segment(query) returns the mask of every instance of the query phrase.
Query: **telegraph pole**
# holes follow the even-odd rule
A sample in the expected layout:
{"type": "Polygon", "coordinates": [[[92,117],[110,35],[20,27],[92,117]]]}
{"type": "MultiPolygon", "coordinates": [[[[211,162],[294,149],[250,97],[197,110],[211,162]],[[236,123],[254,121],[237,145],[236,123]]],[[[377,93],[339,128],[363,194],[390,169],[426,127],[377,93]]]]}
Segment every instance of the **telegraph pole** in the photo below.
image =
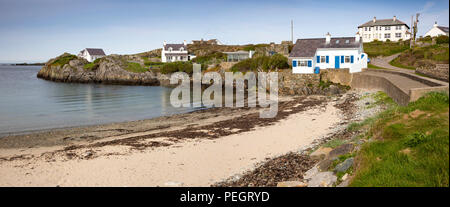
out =
{"type": "Polygon", "coordinates": [[[293,20],[291,20],[291,42],[294,43],[293,38],[293,20]]]}

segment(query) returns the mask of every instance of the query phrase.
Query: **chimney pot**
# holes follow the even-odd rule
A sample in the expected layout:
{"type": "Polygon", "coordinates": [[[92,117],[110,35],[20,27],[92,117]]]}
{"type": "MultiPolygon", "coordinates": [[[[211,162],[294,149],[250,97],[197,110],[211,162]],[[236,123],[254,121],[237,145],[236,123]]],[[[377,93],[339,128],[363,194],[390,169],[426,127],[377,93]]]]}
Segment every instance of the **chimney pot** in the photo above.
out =
{"type": "Polygon", "coordinates": [[[373,20],[373,22],[376,22],[376,17],[374,17],[373,20]]]}
{"type": "Polygon", "coordinates": [[[396,16],[394,14],[393,19],[394,23],[396,20],[396,16]]]}

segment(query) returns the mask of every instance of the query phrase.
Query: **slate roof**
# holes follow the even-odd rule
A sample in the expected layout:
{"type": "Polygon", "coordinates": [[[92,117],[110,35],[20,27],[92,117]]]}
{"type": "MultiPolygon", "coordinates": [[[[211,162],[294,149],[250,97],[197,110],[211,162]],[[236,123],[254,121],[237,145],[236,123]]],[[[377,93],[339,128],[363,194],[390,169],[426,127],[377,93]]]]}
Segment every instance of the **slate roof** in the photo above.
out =
{"type": "Polygon", "coordinates": [[[98,48],[88,48],[84,49],[87,50],[90,55],[104,55],[104,56],[106,55],[102,49],[98,48]]]}
{"type": "Polygon", "coordinates": [[[449,27],[437,26],[437,28],[446,33],[449,33],[449,27]]]}
{"type": "Polygon", "coordinates": [[[336,38],[331,38],[330,43],[326,45],[326,38],[299,39],[296,42],[289,56],[290,57],[313,57],[315,54],[317,49],[320,48],[359,48],[362,43],[360,39],[359,43],[355,42],[355,37],[338,37],[336,38]]]}
{"type": "Polygon", "coordinates": [[[359,28],[363,27],[380,26],[389,26],[400,25],[404,25],[409,29],[410,27],[405,23],[397,19],[395,21],[392,19],[382,19],[378,20],[378,18],[374,23],[373,20],[371,20],[357,27],[359,28]]]}
{"type": "Polygon", "coordinates": [[[168,48],[172,47],[172,50],[176,50],[174,51],[181,49],[179,48],[183,47],[183,50],[187,50],[187,46],[186,46],[183,44],[166,44],[164,47],[165,50],[168,50],[168,48]]]}

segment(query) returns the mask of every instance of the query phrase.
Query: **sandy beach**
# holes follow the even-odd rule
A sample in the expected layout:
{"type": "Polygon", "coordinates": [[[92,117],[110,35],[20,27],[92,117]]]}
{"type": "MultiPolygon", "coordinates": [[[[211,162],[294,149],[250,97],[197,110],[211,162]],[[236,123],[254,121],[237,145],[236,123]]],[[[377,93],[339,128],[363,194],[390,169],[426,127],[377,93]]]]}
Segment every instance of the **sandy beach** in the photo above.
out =
{"type": "Polygon", "coordinates": [[[230,108],[210,109],[148,120],[104,125],[47,131],[31,134],[6,137],[0,139],[0,186],[209,186],[245,172],[271,158],[291,152],[307,149],[325,137],[337,131],[347,121],[345,110],[337,106],[346,98],[345,94],[335,97],[315,96],[284,98],[280,101],[278,116],[272,119],[260,119],[257,108],[230,108]]]}

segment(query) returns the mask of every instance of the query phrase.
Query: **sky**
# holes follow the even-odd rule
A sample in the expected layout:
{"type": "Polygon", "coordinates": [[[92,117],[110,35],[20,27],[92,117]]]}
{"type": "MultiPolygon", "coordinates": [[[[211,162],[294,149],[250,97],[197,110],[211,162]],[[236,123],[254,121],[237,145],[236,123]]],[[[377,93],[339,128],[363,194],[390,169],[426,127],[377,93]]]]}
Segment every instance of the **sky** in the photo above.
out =
{"type": "Polygon", "coordinates": [[[171,0],[162,1],[140,0],[0,0],[0,63],[44,62],[65,52],[76,54],[84,48],[103,48],[107,54],[132,54],[161,48],[164,40],[170,43],[182,43],[184,39],[189,42],[193,40],[218,38],[223,44],[249,44],[277,42],[291,39],[291,19],[294,23],[294,39],[303,38],[323,37],[328,31],[333,36],[354,36],[359,25],[371,20],[375,16],[379,19],[392,18],[395,14],[398,19],[410,25],[412,15],[420,12],[418,35],[422,35],[433,26],[436,20],[440,26],[449,26],[449,0],[379,0],[375,1],[297,0],[228,0],[224,1],[206,0],[175,1],[171,0]]]}

